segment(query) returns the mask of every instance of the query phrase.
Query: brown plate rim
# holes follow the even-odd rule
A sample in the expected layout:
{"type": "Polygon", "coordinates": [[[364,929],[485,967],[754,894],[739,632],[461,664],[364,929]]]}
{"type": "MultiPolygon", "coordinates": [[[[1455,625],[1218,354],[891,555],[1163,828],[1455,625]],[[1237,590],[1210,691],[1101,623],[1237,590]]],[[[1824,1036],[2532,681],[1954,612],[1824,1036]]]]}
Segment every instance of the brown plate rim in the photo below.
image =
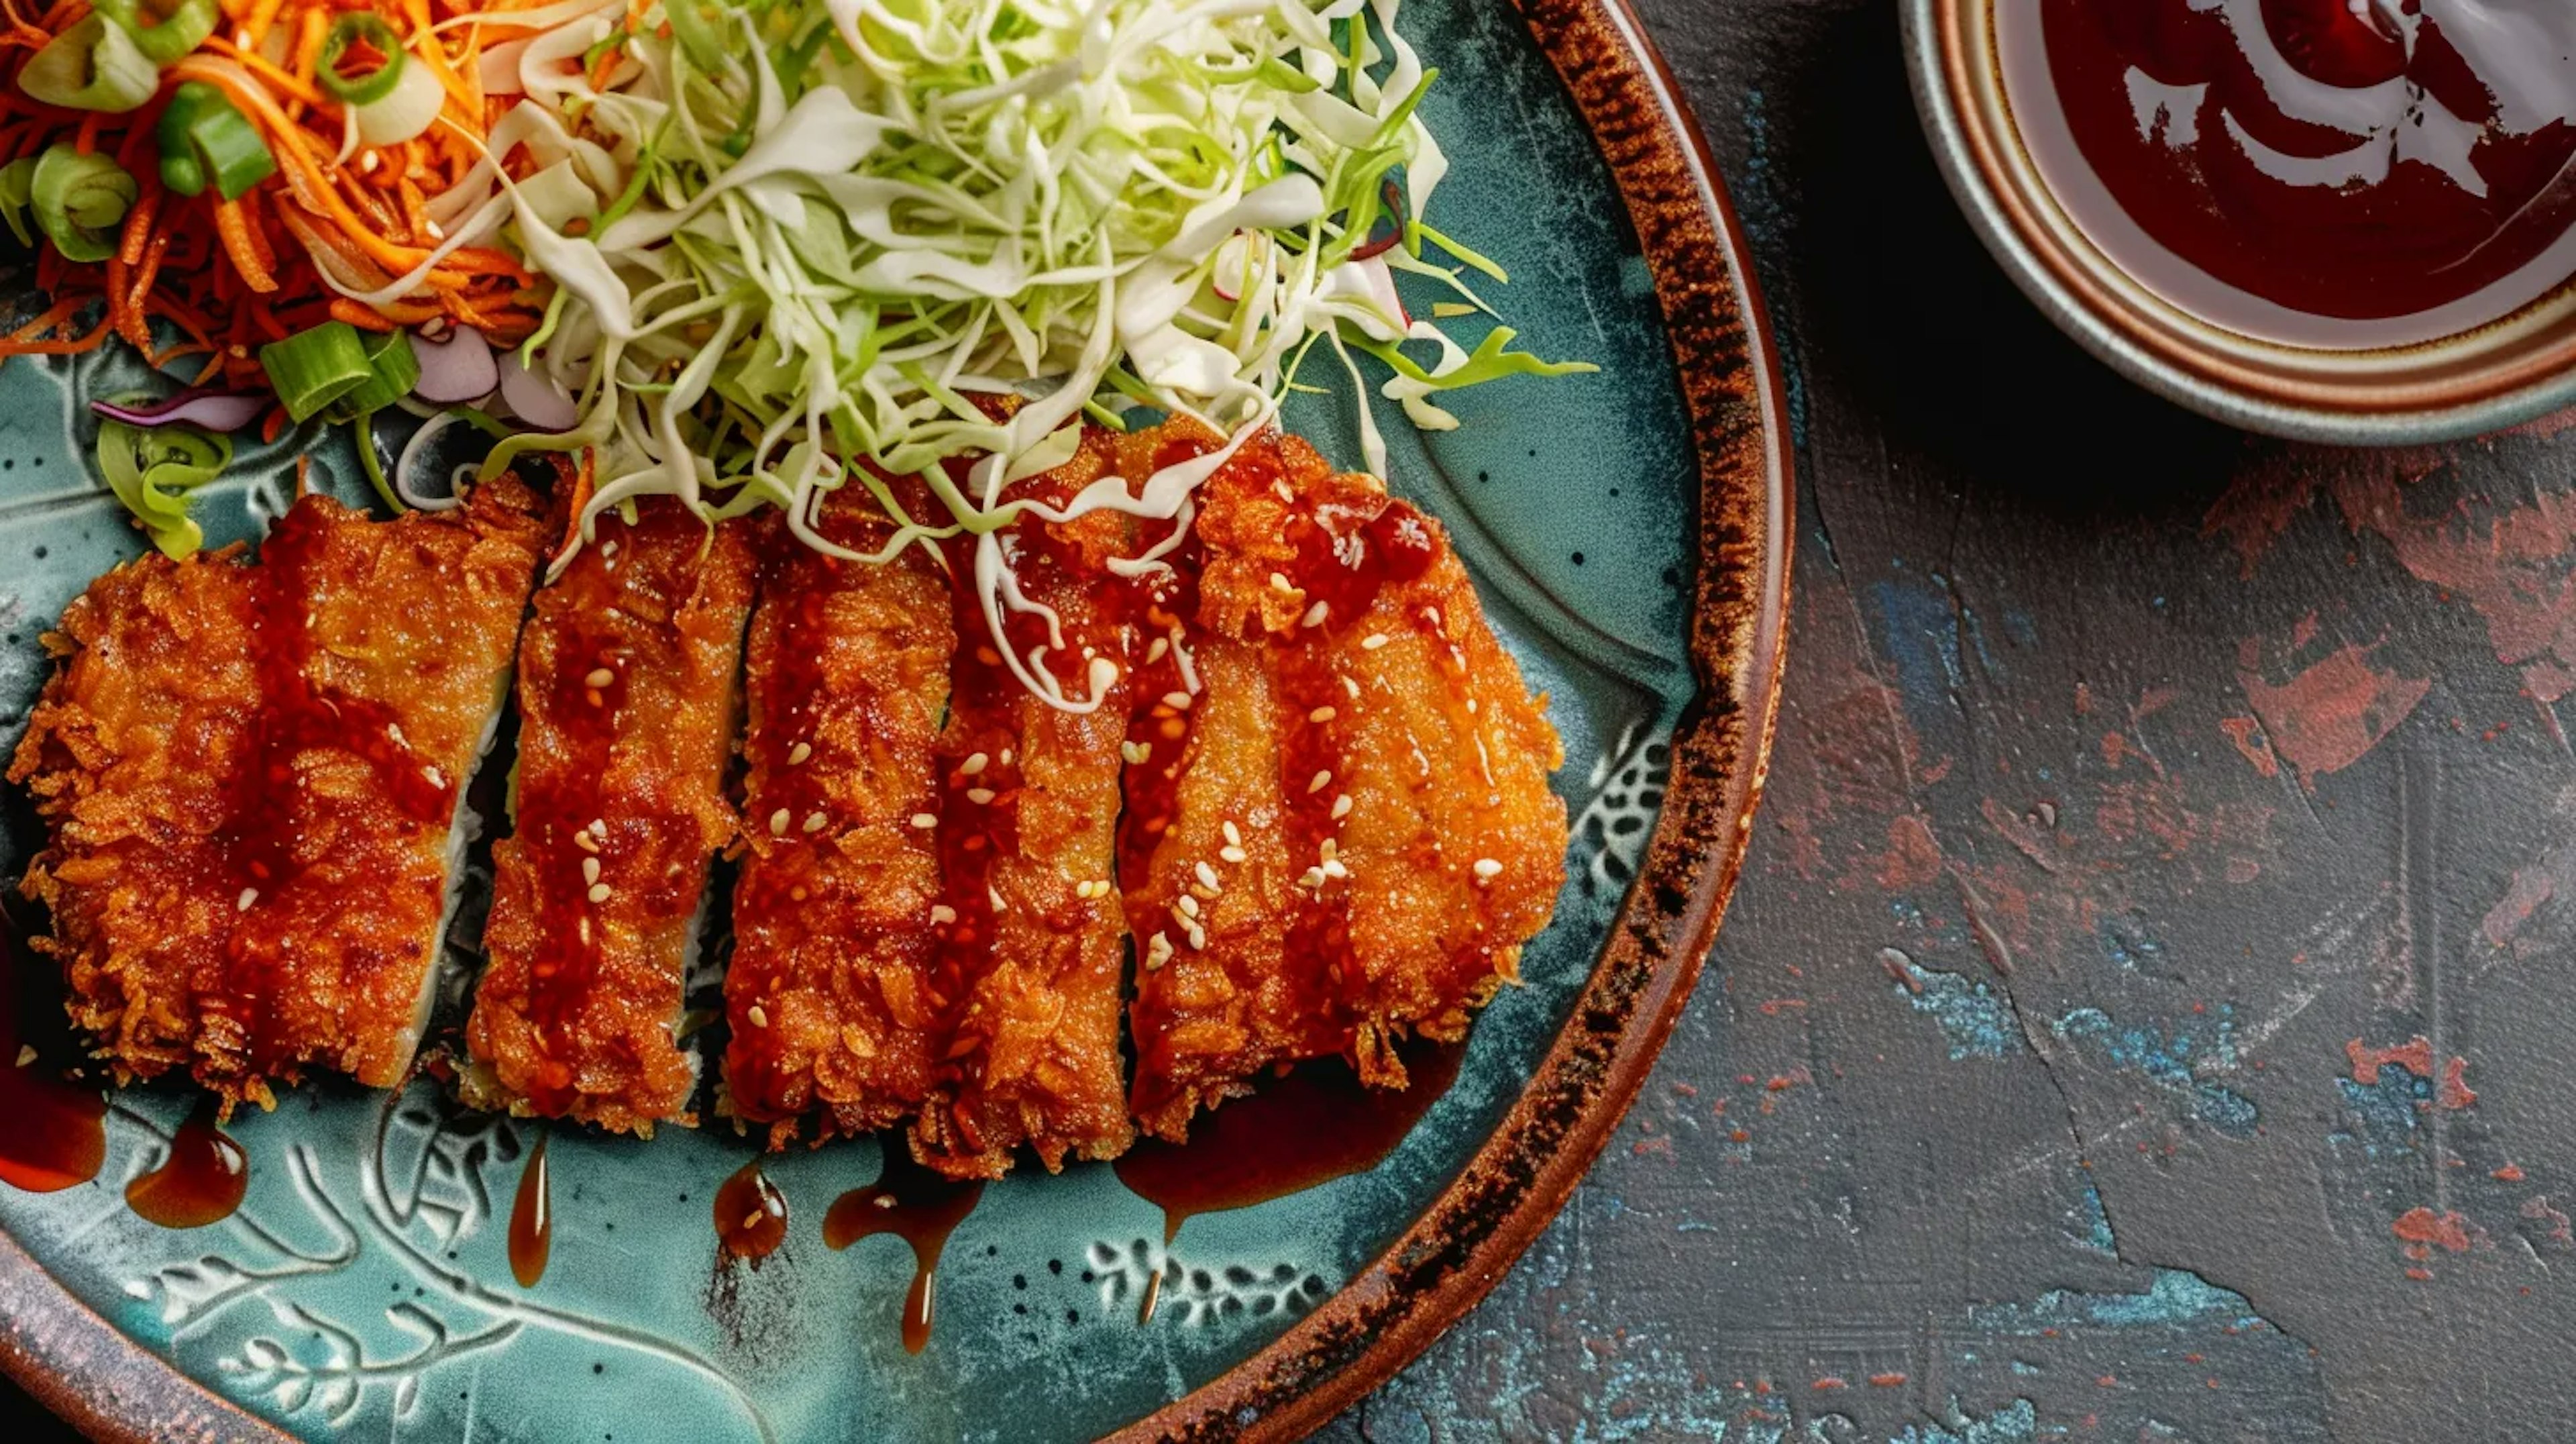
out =
{"type": "Polygon", "coordinates": [[[1599,961],[1550,1050],[1495,1133],[1404,1235],[1284,1335],[1219,1378],[1111,1437],[1109,1443],[1295,1440],[1313,1431],[1406,1366],[1484,1297],[1555,1216],[1629,1109],[1696,981],[1738,875],[1765,782],[1785,652],[1795,490],[1785,389],[1744,237],[1711,155],[1680,88],[1625,0],[1514,0],[1605,156],[1649,266],[1690,418],[1699,476],[1698,556],[1689,644],[1701,691],[1675,731],[1664,806],[1599,961]]]}
{"type": "MultiPolygon", "coordinates": [[[[1396,1373],[1482,1298],[1553,1219],[1628,1109],[1693,987],[1740,869],[1766,776],[1786,640],[1794,488],[1784,384],[1742,231],[1687,101],[1625,0],[1514,0],[1607,160],[1652,274],[1692,428],[1701,492],[1690,648],[1701,691],[1673,735],[1666,800],[1609,940],[1567,1023],[1500,1127],[1406,1233],[1289,1332],[1218,1379],[1111,1437],[1115,1442],[1301,1438],[1396,1373]]],[[[0,1232],[0,1369],[89,1438],[127,1444],[172,1439],[289,1439],[120,1332],[51,1277],[12,1237],[0,1232]]]]}

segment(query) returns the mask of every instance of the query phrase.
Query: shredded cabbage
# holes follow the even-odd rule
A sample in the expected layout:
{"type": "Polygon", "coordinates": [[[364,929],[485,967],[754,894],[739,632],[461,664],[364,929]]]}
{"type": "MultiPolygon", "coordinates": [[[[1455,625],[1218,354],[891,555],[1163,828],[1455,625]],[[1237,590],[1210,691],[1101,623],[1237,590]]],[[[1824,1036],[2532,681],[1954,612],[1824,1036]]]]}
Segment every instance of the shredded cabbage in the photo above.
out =
{"type": "MultiPolygon", "coordinates": [[[[774,503],[808,546],[863,562],[963,532],[979,538],[975,579],[997,642],[1005,608],[1024,608],[996,531],[1029,511],[1056,521],[1099,508],[1180,519],[1213,457],[1144,480],[1099,483],[1060,511],[1005,497],[1008,484],[1069,457],[1085,416],[1111,426],[1137,404],[1200,419],[1238,445],[1272,418],[1312,344],[1368,351],[1396,370],[1383,389],[1422,428],[1455,426],[1432,395],[1508,375],[1590,369],[1508,350],[1513,332],[1497,325],[1472,353],[1402,307],[1391,272],[1431,276],[1482,311],[1461,270],[1501,271],[1420,222],[1447,164],[1415,109],[1435,77],[1396,30],[1397,0],[660,0],[629,30],[620,0],[570,1],[516,51],[520,103],[493,130],[490,163],[433,204],[452,218],[505,202],[521,249],[558,287],[529,364],[577,402],[577,425],[499,446],[486,473],[528,448],[595,447],[598,483],[581,523],[647,494],[675,496],[711,518],[774,503]],[[886,550],[867,557],[827,541],[813,526],[820,498],[855,482],[900,524],[886,550]],[[879,475],[922,477],[941,511],[908,517],[879,475]],[[975,401],[1005,393],[1023,402],[1003,421],[975,401]],[[940,463],[980,456],[960,487],[940,463]],[[1437,347],[1427,364],[1397,349],[1410,341],[1437,347]]],[[[1096,707],[1104,678],[1073,696],[1042,665],[1010,655],[1020,680],[1060,707],[1096,707]]],[[[1367,465],[1383,475],[1385,447],[1360,406],[1367,465]]]]}

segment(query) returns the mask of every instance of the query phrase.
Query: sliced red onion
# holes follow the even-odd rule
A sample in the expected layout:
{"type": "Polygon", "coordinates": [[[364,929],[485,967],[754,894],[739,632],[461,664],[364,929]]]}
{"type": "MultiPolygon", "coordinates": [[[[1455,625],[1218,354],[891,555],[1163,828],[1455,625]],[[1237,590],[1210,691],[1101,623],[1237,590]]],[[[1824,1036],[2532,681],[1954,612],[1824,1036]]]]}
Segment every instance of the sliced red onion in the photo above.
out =
{"type": "Polygon", "coordinates": [[[550,379],[529,371],[521,364],[517,348],[508,348],[498,353],[499,389],[503,400],[517,418],[544,432],[561,432],[571,429],[580,419],[574,400],[556,387],[550,379]]]}
{"type": "Polygon", "coordinates": [[[1242,299],[1240,282],[1248,275],[1251,242],[1243,231],[1237,231],[1218,248],[1210,276],[1212,290],[1220,299],[1230,302],[1238,302],[1242,299]]]}
{"type": "Polygon", "coordinates": [[[415,330],[409,340],[419,363],[420,377],[412,392],[424,401],[440,406],[468,404],[490,394],[500,383],[500,374],[490,343],[479,331],[462,326],[454,328],[445,339],[431,340],[415,330]]]}
{"type": "Polygon", "coordinates": [[[145,427],[176,423],[193,425],[211,432],[230,433],[250,426],[275,402],[273,397],[257,393],[226,392],[194,386],[157,401],[137,406],[96,399],[90,404],[95,414],[129,424],[145,427]]]}

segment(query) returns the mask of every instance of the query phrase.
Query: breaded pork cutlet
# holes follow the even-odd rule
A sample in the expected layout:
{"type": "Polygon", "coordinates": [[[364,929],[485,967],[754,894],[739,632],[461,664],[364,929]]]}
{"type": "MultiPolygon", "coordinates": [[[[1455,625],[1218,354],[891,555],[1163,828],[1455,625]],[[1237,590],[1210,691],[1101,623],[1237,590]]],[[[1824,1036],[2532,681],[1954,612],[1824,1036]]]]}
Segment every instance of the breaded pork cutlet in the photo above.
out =
{"type": "MultiPolygon", "coordinates": [[[[807,1128],[818,1138],[888,1128],[920,1110],[943,1051],[946,1010],[931,979],[939,948],[932,921],[942,893],[935,835],[915,822],[936,809],[933,750],[947,701],[956,634],[945,571],[935,557],[914,546],[881,566],[848,561],[784,540],[765,563],[746,650],[747,764],[742,872],[733,903],[734,946],[725,983],[730,1038],[725,1057],[725,1110],[742,1123],[766,1125],[775,1147],[807,1128]]],[[[831,498],[817,526],[834,543],[867,555],[880,551],[891,531],[868,502],[831,498]]]]}
{"type": "MultiPolygon", "coordinates": [[[[1012,647],[1047,670],[1070,699],[1100,699],[1089,711],[1066,710],[1035,695],[1009,670],[970,586],[954,586],[960,639],[948,723],[938,742],[940,803],[935,817],[944,884],[939,992],[953,1004],[936,1095],[916,1125],[913,1149],[925,1163],[955,1177],[998,1177],[1022,1142],[1052,1171],[1068,1157],[1113,1158],[1132,1142],[1119,1044],[1126,923],[1113,875],[1131,628],[1127,585],[1105,563],[1129,551],[1131,527],[1120,512],[1097,511],[1063,524],[1024,518],[1001,535],[1026,606],[1006,619],[1012,647]]],[[[1113,436],[1094,430],[1067,464],[1015,485],[1007,495],[1060,505],[1115,467],[1113,436]]],[[[963,537],[948,544],[953,575],[973,576],[974,540],[963,537]]]]}
{"type": "Polygon", "coordinates": [[[1196,651],[1203,659],[1240,643],[1267,679],[1272,726],[1213,707],[1192,721],[1187,762],[1169,784],[1180,810],[1137,885],[1187,886],[1187,876],[1221,896],[1282,855],[1293,895],[1275,957],[1247,918],[1249,944],[1219,955],[1218,970],[1179,957],[1197,938],[1142,943],[1135,1022],[1139,1068],[1133,1099],[1149,1130],[1179,1138],[1192,1108],[1217,1100],[1263,1065],[1332,1050],[1346,1054],[1371,1086],[1403,1087],[1400,1039],[1462,1037],[1472,1012],[1515,975],[1522,945],[1546,924],[1564,877],[1565,807],[1546,785],[1562,747],[1484,619],[1463,568],[1433,522],[1364,475],[1336,474],[1301,440],[1281,437],[1270,464],[1252,442],[1199,493],[1196,651]],[[1265,794],[1240,761],[1257,733],[1277,757],[1274,790],[1265,794]],[[1238,773],[1194,790],[1191,775],[1204,765],[1238,773]],[[1193,798],[1203,795],[1226,816],[1189,818],[1193,798]],[[1207,856],[1210,821],[1226,843],[1207,856]]]}
{"type": "Polygon", "coordinates": [[[274,524],[253,568],[228,555],[173,564],[153,558],[113,571],[70,607],[53,644],[62,658],[10,773],[29,784],[55,831],[25,886],[54,910],[55,936],[38,944],[66,963],[72,1013],[123,1078],[184,1067],[226,1102],[273,1102],[271,1086],[320,1065],[384,1088],[405,1075],[424,1028],[464,830],[458,799],[499,715],[511,655],[545,530],[529,491],[507,478],[476,489],[461,509],[376,523],[323,497],[306,497],[274,524]]]}
{"type": "Polygon", "coordinates": [[[675,1036],[713,857],[733,838],[735,817],[723,791],[736,717],[736,676],[755,568],[748,523],[708,524],[674,499],[644,499],[631,523],[611,511],[558,578],[539,591],[518,661],[520,727],[510,835],[495,848],[495,895],[484,938],[490,957],[469,1023],[464,1095],[477,1105],[649,1135],[657,1122],[686,1121],[698,1064],[675,1036]]]}

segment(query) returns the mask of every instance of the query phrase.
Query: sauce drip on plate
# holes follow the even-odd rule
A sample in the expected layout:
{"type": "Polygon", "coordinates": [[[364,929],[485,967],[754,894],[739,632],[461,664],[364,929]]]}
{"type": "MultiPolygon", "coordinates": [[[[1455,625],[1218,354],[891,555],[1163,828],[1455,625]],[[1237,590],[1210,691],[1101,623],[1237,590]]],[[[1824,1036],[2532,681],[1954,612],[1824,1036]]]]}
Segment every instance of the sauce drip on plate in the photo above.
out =
{"type": "Polygon", "coordinates": [[[789,1210],[784,1196],[762,1171],[756,1159],[732,1174],[718,1190],[712,1209],[721,1257],[757,1264],[776,1250],[786,1237],[789,1210]]]}
{"type": "Polygon", "coordinates": [[[1412,1086],[1402,1090],[1369,1089],[1340,1059],[1312,1061],[1192,1121],[1190,1142],[1180,1145],[1144,1138],[1113,1165],[1126,1188],[1164,1211],[1168,1244],[1192,1215],[1253,1206],[1372,1168],[1388,1156],[1454,1082],[1464,1053],[1464,1044],[1414,1045],[1404,1049],[1412,1086]]]}
{"type": "Polygon", "coordinates": [[[2496,320],[2576,274],[2576,171],[2576,6],[2513,0],[1998,0],[1996,23],[2015,120],[2064,210],[2120,267],[2175,303],[2221,326],[2295,342],[2352,346],[2406,345],[2496,320]]]}
{"type": "Polygon", "coordinates": [[[0,1181],[29,1192],[54,1192],[95,1179],[104,1164],[106,1102],[99,1092],[67,1082],[35,1051],[20,1018],[37,1015],[32,1005],[41,1001],[51,1006],[56,1017],[62,1014],[58,997],[21,997],[21,993],[52,994],[52,988],[31,989],[14,956],[0,940],[0,964],[9,974],[0,984],[0,1181]]]}
{"type": "Polygon", "coordinates": [[[203,1098],[171,1138],[168,1156],[155,1168],[133,1179],[126,1188],[127,1203],[138,1216],[163,1227],[177,1229],[202,1227],[229,1217],[243,1201],[248,1181],[248,1161],[242,1148],[218,1128],[216,1101],[203,1098]]]}
{"type": "Polygon", "coordinates": [[[552,1218],[546,1136],[540,1135],[524,1164],[516,1192],[509,1226],[508,1253],[514,1277],[522,1287],[534,1287],[542,1278],[550,1259],[552,1218]]]}
{"type": "Polygon", "coordinates": [[[928,1342],[934,1319],[934,1275],[949,1234],[975,1209],[985,1186],[981,1180],[951,1180],[914,1161],[899,1138],[884,1139],[885,1162],[876,1183],[844,1193],[830,1208],[824,1224],[824,1241],[835,1250],[846,1249],[863,1237],[889,1233],[905,1239],[914,1254],[915,1271],[905,1302],[901,1333],[908,1352],[919,1354],[928,1342]]]}

